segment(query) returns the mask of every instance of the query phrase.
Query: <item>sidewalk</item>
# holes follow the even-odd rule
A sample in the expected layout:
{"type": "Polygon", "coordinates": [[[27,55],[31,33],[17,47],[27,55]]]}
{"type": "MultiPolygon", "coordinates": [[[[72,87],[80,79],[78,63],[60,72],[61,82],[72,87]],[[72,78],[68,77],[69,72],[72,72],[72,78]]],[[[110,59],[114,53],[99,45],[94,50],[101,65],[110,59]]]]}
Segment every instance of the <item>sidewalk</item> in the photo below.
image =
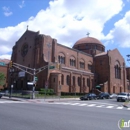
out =
{"type": "Polygon", "coordinates": [[[128,102],[124,102],[122,105],[123,107],[130,108],[130,101],[128,102]]]}
{"type": "MultiPolygon", "coordinates": [[[[74,101],[78,101],[81,99],[77,98],[58,98],[60,97],[54,98],[42,98],[28,99],[23,98],[13,97],[9,98],[8,96],[4,96],[0,99],[10,100],[15,101],[27,102],[25,101],[29,102],[33,102],[37,103],[35,102],[41,103],[48,102],[52,103],[50,102],[61,102],[74,101]]],[[[129,109],[130,107],[130,103],[126,106],[128,106],[129,109]]],[[[123,101],[121,106],[123,106],[123,102],[124,103],[123,101]]]]}
{"type": "Polygon", "coordinates": [[[9,98],[8,96],[2,96],[1,100],[2,99],[10,100],[17,101],[34,101],[47,102],[56,102],[60,101],[58,102],[67,101],[72,101],[81,100],[78,98],[59,98],[61,97],[55,98],[42,98],[28,99],[23,98],[13,97],[9,98]]]}
{"type": "Polygon", "coordinates": [[[1,99],[11,100],[16,101],[23,101],[27,99],[19,98],[11,97],[11,98],[8,96],[2,96],[1,99]]]}

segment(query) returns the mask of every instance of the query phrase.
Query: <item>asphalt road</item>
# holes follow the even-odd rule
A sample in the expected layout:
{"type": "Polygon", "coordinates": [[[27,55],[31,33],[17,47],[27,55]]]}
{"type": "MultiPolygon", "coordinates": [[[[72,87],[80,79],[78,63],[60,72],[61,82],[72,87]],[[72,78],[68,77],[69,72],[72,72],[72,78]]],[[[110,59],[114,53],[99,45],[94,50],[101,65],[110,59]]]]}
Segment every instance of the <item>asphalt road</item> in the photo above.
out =
{"type": "MultiPolygon", "coordinates": [[[[120,119],[124,119],[126,121],[130,120],[130,111],[125,109],[118,110],[116,109],[103,108],[99,108],[92,106],[79,106],[75,105],[74,104],[78,103],[86,104],[84,103],[93,104],[93,102],[95,102],[100,105],[100,103],[103,104],[108,104],[106,103],[117,105],[117,106],[121,104],[122,103],[118,103],[114,101],[116,100],[105,100],[101,101],[98,100],[94,101],[69,101],[66,103],[73,103],[73,104],[73,105],[67,105],[52,103],[42,102],[44,103],[30,103],[26,102],[20,103],[0,103],[0,130],[119,130],[118,126],[118,122],[120,119]]],[[[127,128],[124,129],[127,130],[127,128]]],[[[16,102],[18,101],[13,101],[16,102]]]]}

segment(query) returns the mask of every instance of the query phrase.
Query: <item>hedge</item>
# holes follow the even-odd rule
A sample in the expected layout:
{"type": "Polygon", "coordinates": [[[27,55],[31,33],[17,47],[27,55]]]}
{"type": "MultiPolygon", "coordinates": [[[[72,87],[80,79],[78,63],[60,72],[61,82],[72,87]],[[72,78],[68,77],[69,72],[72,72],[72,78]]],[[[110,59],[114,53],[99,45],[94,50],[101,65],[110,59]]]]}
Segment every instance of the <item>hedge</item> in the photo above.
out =
{"type": "Polygon", "coordinates": [[[40,94],[53,95],[54,94],[54,90],[52,89],[46,89],[42,88],[41,90],[40,88],[39,94],[40,94]]]}

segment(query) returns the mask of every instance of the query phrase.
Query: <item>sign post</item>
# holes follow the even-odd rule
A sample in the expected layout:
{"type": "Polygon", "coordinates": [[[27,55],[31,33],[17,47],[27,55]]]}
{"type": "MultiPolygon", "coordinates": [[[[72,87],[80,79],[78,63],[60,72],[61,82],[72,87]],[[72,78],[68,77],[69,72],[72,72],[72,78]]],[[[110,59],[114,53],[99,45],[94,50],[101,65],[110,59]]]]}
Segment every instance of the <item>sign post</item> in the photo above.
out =
{"type": "Polygon", "coordinates": [[[12,97],[12,93],[13,85],[11,85],[10,90],[10,99],[12,97]]]}
{"type": "MultiPolygon", "coordinates": [[[[32,90],[32,99],[36,98],[35,97],[35,85],[33,84],[32,90]]],[[[33,83],[35,82],[36,82],[35,77],[35,69],[34,67],[33,76],[33,83]]]]}
{"type": "Polygon", "coordinates": [[[45,98],[46,96],[46,92],[48,88],[48,81],[46,81],[45,84],[45,98]]]}

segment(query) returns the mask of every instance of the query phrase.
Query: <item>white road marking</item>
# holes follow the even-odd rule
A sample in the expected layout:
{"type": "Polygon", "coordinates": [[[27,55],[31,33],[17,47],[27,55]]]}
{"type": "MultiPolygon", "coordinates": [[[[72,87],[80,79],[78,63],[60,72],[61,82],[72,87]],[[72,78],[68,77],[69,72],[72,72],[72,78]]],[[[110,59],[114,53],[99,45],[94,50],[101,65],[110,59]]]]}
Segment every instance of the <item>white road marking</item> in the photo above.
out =
{"type": "Polygon", "coordinates": [[[115,106],[108,106],[105,108],[113,108],[115,106]]]}
{"type": "MultiPolygon", "coordinates": [[[[71,105],[82,106],[95,107],[102,108],[100,107],[107,108],[111,108],[120,109],[124,109],[124,107],[122,106],[120,106],[112,104],[111,105],[106,103],[107,104],[103,104],[103,106],[101,102],[101,105],[97,104],[92,104],[88,103],[90,104],[83,103],[79,103],[65,102],[53,102],[48,104],[56,104],[67,105],[71,105]]],[[[130,110],[130,108],[127,108],[127,110],[130,110]]]]}
{"type": "Polygon", "coordinates": [[[85,106],[89,104],[87,104],[80,104],[77,106],[85,106]]]}
{"type": "Polygon", "coordinates": [[[123,107],[118,107],[115,109],[123,109],[123,107]]]}
{"type": "Polygon", "coordinates": [[[130,108],[126,109],[129,110],[130,110],[130,108]]]}
{"type": "Polygon", "coordinates": [[[98,107],[102,107],[106,105],[98,105],[100,106],[95,106],[98,107]]]}
{"type": "Polygon", "coordinates": [[[102,105],[110,105],[117,106],[119,105],[107,103],[97,102],[90,101],[90,103],[94,103],[102,105]]]}
{"type": "Polygon", "coordinates": [[[90,107],[92,106],[95,106],[97,104],[89,104],[91,105],[86,105],[90,107]]]}
{"type": "Polygon", "coordinates": [[[77,105],[81,103],[72,103],[74,104],[69,104],[72,105],[77,105]]]}

